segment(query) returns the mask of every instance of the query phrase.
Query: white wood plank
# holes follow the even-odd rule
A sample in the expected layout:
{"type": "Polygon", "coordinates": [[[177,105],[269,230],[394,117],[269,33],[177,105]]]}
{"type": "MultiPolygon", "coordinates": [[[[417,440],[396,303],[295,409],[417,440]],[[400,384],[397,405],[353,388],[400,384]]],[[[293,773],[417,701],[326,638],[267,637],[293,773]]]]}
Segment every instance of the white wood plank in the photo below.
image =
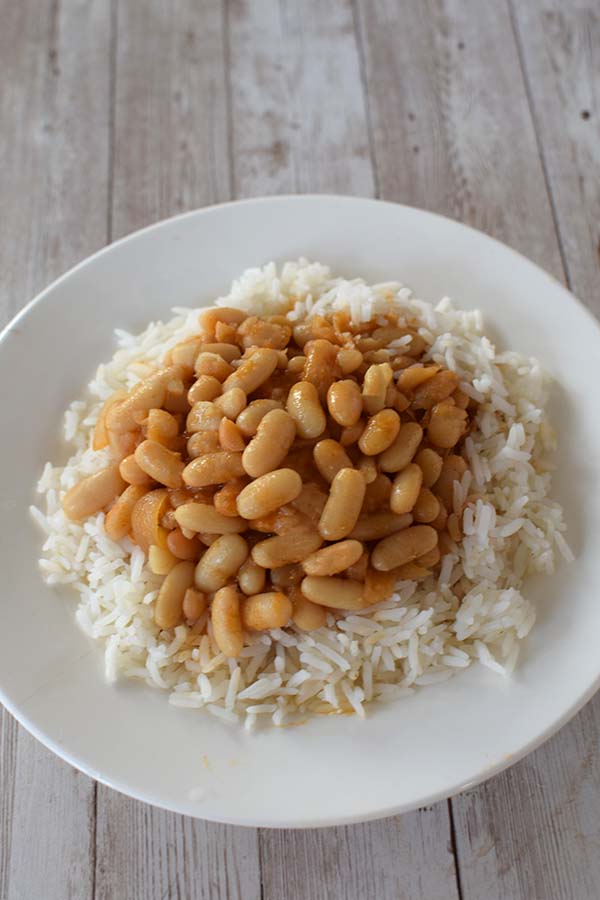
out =
{"type": "Polygon", "coordinates": [[[137,897],[149,900],[261,900],[257,830],[216,825],[162,811],[103,788],[99,791],[97,813],[98,857],[95,897],[99,900],[130,900],[137,897]]]}
{"type": "MultiPolygon", "coordinates": [[[[513,38],[509,11],[498,4],[429,0],[418,5],[383,0],[376,4],[359,2],[375,156],[381,194],[461,218],[516,247],[562,279],[564,273],[517,46],[513,38]],[[401,20],[403,37],[394,27],[401,20]]],[[[600,889],[598,854],[600,777],[596,753],[600,706],[597,700],[545,747],[503,775],[453,801],[462,898],[538,898],[597,897],[600,889]]],[[[591,174],[597,170],[597,129],[596,97],[598,68],[590,61],[592,45],[598,47],[597,15],[559,6],[538,2],[514,5],[540,140],[569,269],[578,274],[579,293],[597,302],[597,246],[598,196],[591,174]],[[591,118],[580,118],[586,108],[591,118]]]]}
{"type": "Polygon", "coordinates": [[[454,861],[448,830],[447,804],[439,804],[417,812],[358,826],[297,831],[261,831],[261,862],[264,900],[332,900],[356,900],[366,898],[381,900],[414,900],[421,897],[430,900],[452,900],[459,897],[454,861]]]}
{"type": "Polygon", "coordinates": [[[0,219],[0,315],[10,317],[49,281],[105,243],[108,154],[108,73],[109,9],[104,0],[79,0],[66,4],[50,0],[0,0],[0,123],[3,145],[0,183],[3,210],[0,219]]]}
{"type": "MultiPolygon", "coordinates": [[[[568,726],[527,759],[482,788],[456,799],[454,805],[461,874],[466,896],[479,896],[484,884],[490,900],[537,897],[596,899],[600,894],[600,761],[597,753],[600,731],[600,698],[596,697],[568,726]]],[[[598,288],[598,228],[600,201],[593,175],[598,172],[600,71],[598,57],[600,18],[595,4],[578,2],[569,5],[533,0],[526,4],[514,4],[515,24],[536,125],[559,230],[569,284],[594,313],[600,311],[598,288]]]]}
{"type": "Polygon", "coordinates": [[[477,0],[422,0],[417,4],[401,0],[357,0],[360,38],[363,50],[378,183],[381,197],[419,206],[465,221],[522,251],[559,277],[562,271],[552,217],[508,12],[502,3],[481,3],[477,0]]]}
{"type": "Polygon", "coordinates": [[[600,698],[596,698],[567,726],[541,748],[523,761],[481,787],[455,798],[453,804],[463,897],[491,900],[550,898],[555,900],[596,900],[600,894],[600,860],[598,850],[600,839],[600,762],[598,758],[600,735],[600,698]]]}
{"type": "Polygon", "coordinates": [[[259,4],[235,0],[229,6],[233,166],[236,197],[289,192],[333,192],[372,196],[374,189],[365,106],[350,2],[323,3],[318,0],[307,0],[300,4],[290,0],[262,0],[259,4]]]}
{"type": "Polygon", "coordinates": [[[573,0],[567,5],[556,0],[532,0],[527,3],[513,3],[515,25],[547,176],[551,190],[569,283],[572,289],[596,315],[600,315],[600,293],[598,289],[600,270],[600,194],[598,190],[598,174],[600,167],[600,8],[595,0],[573,0]]]}
{"type": "MultiPolygon", "coordinates": [[[[3,213],[0,219],[0,316],[2,323],[47,282],[104,243],[106,231],[108,153],[109,15],[103,0],[63,4],[36,0],[6,1],[0,3],[0,132],[5,138],[0,180],[3,213]]],[[[4,712],[0,717],[0,896],[5,900],[42,897],[46,900],[91,897],[93,870],[94,784],[45,750],[4,712]]]]}
{"type": "Polygon", "coordinates": [[[11,848],[7,900],[22,900],[26,898],[43,898],[47,900],[83,900],[92,897],[95,817],[94,784],[91,780],[60,761],[25,732],[20,729],[18,741],[14,788],[11,848]]]}
{"type": "MultiPolygon", "coordinates": [[[[337,4],[280,2],[247,3],[235,1],[229,8],[234,184],[236,197],[291,191],[348,193],[373,196],[375,183],[368,137],[368,124],[351,3],[343,1],[337,4]]],[[[306,898],[411,897],[452,899],[456,889],[448,810],[445,802],[429,810],[371,824],[348,828],[296,831],[261,831],[261,865],[264,900],[306,898]]]]}
{"type": "Polygon", "coordinates": [[[129,2],[119,4],[117,29],[115,102],[114,183],[111,239],[179,212],[229,199],[231,195],[226,104],[226,58],[223,4],[216,0],[203,4],[190,0],[150,0],[143,3],[129,2]]]}
{"type": "MultiPolygon", "coordinates": [[[[180,0],[167,4],[159,0],[146,3],[120,3],[118,11],[115,86],[112,221],[112,238],[178,212],[230,198],[230,173],[227,138],[224,11],[220,2],[199,5],[193,0],[180,0]]],[[[110,900],[181,898],[185,900],[257,900],[261,896],[257,831],[213,825],[152,808],[98,785],[97,805],[95,897],[110,900]]]]}
{"type": "MultiPolygon", "coordinates": [[[[422,205],[466,219],[514,244],[560,277],[561,265],[514,48],[502,8],[469,3],[381,3],[358,6],[381,195],[422,205]]],[[[106,4],[76,3],[47,5],[3,1],[0,37],[0,131],[12,135],[0,180],[4,205],[0,226],[0,312],[12,312],[52,276],[103,243],[105,158],[96,145],[106,130],[103,80],[96,77],[106,48],[106,4]],[[87,15],[97,22],[93,42],[85,26],[87,15]]],[[[347,4],[278,5],[262,2],[230,5],[235,193],[241,195],[292,190],[328,190],[372,194],[374,181],[364,137],[366,117],[347,4]]],[[[227,57],[221,5],[120,4],[113,215],[115,236],[179,210],[229,197],[232,192],[224,104],[227,57]]],[[[598,828],[597,702],[549,744],[518,767],[454,803],[465,897],[596,897],[598,828]],[[522,817],[515,816],[515,795],[532,797],[522,817]]],[[[576,18],[593,24],[574,27],[572,11],[531,2],[516,11],[517,26],[569,272],[576,291],[586,299],[597,296],[597,211],[592,174],[595,145],[597,116],[588,47],[596,20],[580,1],[576,18]],[[568,127],[557,138],[555,123],[567,115],[568,127]]],[[[378,896],[455,897],[445,804],[433,810],[366,826],[300,833],[264,832],[260,835],[265,897],[378,896]],[[330,871],[330,854],[338,851],[344,872],[330,871]]],[[[0,897],[89,897],[90,783],[53,759],[4,714],[0,718],[0,897]],[[39,844],[32,862],[31,835],[39,844]]],[[[207,825],[156,811],[100,788],[97,896],[258,897],[256,833],[207,825]]]]}
{"type": "Polygon", "coordinates": [[[4,898],[8,896],[10,860],[12,844],[12,824],[14,812],[14,788],[17,754],[17,743],[18,727],[7,711],[0,707],[0,897],[4,898]]]}

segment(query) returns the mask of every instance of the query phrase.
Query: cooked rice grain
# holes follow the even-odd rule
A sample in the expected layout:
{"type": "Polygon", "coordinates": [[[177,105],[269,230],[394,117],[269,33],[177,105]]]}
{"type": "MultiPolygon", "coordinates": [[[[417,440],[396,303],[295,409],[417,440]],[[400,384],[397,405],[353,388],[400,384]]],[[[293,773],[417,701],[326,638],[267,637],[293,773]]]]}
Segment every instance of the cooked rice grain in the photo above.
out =
{"type": "Polygon", "coordinates": [[[479,311],[458,311],[446,297],[436,307],[413,297],[411,291],[396,282],[375,285],[333,277],[326,265],[304,260],[285,263],[279,272],[273,263],[246,271],[218,303],[265,315],[286,312],[290,322],[347,309],[356,324],[393,311],[420,324],[419,331],[430,344],[429,359],[457,372],[463,392],[480,403],[475,429],[464,445],[471,469],[455,487],[454,506],[458,512],[471,490],[480,496],[464,510],[462,543],[443,560],[438,579],[402,583],[390,598],[361,612],[328,614],[326,627],[309,634],[293,628],[256,635],[234,663],[217,650],[206,615],[190,630],[185,625],[161,633],[154,622],[153,605],[161,579],[151,573],[141,550],[126,540],[116,544],[104,534],[102,513],[81,524],[70,522],[61,510],[60,498],[76,481],[106,466],[107,451],[93,452],[91,436],[102,402],[117,389],[129,389],[157,365],[171,347],[197,332],[198,310],[176,309],[172,321],[152,323],[139,337],[117,330],[118,349],[110,363],[99,366],[86,399],[73,402],[65,415],[64,432],[74,451],[64,468],[45,465],[38,487],[45,508],[31,511],[46,536],[40,566],[47,583],[72,585],[80,596],[76,617],[83,631],[104,644],[106,678],[133,677],[169,691],[173,705],[204,709],[229,722],[244,717],[250,730],[267,718],[276,726],[302,720],[307,712],[364,714],[364,703],[397,699],[411,694],[414,687],[438,683],[477,661],[504,675],[513,671],[520,643],[533,626],[536,611],[520,590],[524,578],[531,572],[553,573],[556,547],[567,562],[574,558],[565,538],[562,509],[548,498],[551,476],[547,456],[556,443],[545,413],[549,382],[538,362],[507,350],[499,354],[484,333],[479,311]]]}

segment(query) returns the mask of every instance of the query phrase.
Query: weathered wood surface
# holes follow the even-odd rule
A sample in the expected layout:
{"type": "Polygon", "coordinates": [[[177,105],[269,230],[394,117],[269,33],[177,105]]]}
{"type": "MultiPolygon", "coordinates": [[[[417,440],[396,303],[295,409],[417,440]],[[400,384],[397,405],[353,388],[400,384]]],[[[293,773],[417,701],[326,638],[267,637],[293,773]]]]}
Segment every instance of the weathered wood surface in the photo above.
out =
{"type": "Polygon", "coordinates": [[[435,806],[402,816],[381,820],[365,825],[296,831],[261,830],[261,865],[264,899],[315,900],[374,898],[388,900],[412,900],[419,897],[428,900],[459,900],[456,870],[448,819],[447,804],[441,802],[435,806]]]}
{"type": "Polygon", "coordinates": [[[261,0],[260,4],[245,0],[233,0],[229,6],[229,54],[231,93],[231,140],[235,195],[241,197],[278,193],[345,193],[370,196],[374,194],[374,173],[371,161],[365,96],[362,89],[360,64],[353,24],[353,12],[350,0],[325,3],[320,0],[261,0]]]}
{"type": "Polygon", "coordinates": [[[600,194],[598,187],[600,120],[600,7],[592,0],[576,0],[566,5],[555,0],[536,0],[522,4],[512,0],[513,21],[529,96],[531,110],[536,126],[540,151],[551,196],[569,286],[596,315],[600,314],[600,194]]]}
{"type": "Polygon", "coordinates": [[[395,0],[358,0],[358,30],[364,54],[374,156],[381,197],[420,206],[464,221],[510,244],[559,276],[561,271],[556,235],[514,39],[508,10],[503,4],[464,0],[422,0],[418,3],[406,3],[395,0]]]}
{"type": "MultiPolygon", "coordinates": [[[[193,0],[178,0],[174,4],[154,0],[148,3],[119,3],[114,42],[114,133],[112,153],[111,239],[178,212],[231,199],[230,164],[228,145],[225,28],[224,8],[217,1],[199,5],[193,0]]],[[[149,807],[98,785],[96,836],[96,899],[101,900],[126,900],[138,896],[148,900],[170,897],[188,900],[260,900],[258,836],[256,831],[208,824],[149,807]]]]}
{"type": "MultiPolygon", "coordinates": [[[[0,317],[2,325],[47,282],[106,243],[109,96],[110,12],[104,1],[63,4],[22,0],[2,3],[0,10],[0,130],[2,141],[0,240],[0,317]]],[[[0,896],[4,900],[67,900],[91,897],[93,886],[95,815],[95,784],[52,755],[2,711],[0,717],[0,896]]]]}
{"type": "MultiPolygon", "coordinates": [[[[0,315],[5,321],[46,282],[105,242],[179,211],[233,198],[273,193],[322,191],[377,196],[425,207],[466,221],[511,244],[570,285],[588,306],[599,313],[599,80],[600,14],[592,0],[501,2],[470,0],[307,0],[300,5],[292,0],[150,0],[142,4],[129,0],[0,0],[0,127],[5,151],[0,176],[3,213],[0,217],[0,315]]],[[[0,900],[84,898],[265,898],[407,898],[411,899],[597,898],[600,894],[600,768],[597,756],[600,701],[595,701],[538,752],[507,772],[448,803],[369,825],[299,832],[242,829],[210,825],[151,808],[99,786],[56,759],[0,711],[0,900]]]]}
{"type": "Polygon", "coordinates": [[[114,98],[112,155],[111,240],[151,223],[186,210],[231,199],[231,186],[227,107],[227,55],[224,6],[215,0],[199,4],[193,0],[146,0],[142,3],[132,2],[118,3],[114,26],[113,63],[114,98]]]}
{"type": "MultiPolygon", "coordinates": [[[[229,39],[231,71],[233,178],[236,197],[289,192],[339,192],[371,196],[375,194],[375,174],[372,162],[366,102],[361,79],[361,63],[351,2],[324,4],[318,0],[253,3],[234,0],[229,10],[229,39]]],[[[454,898],[455,874],[450,846],[450,822],[445,802],[428,813],[415,813],[376,824],[347,828],[290,832],[261,832],[261,864],[264,900],[303,897],[454,898]],[[410,858],[413,876],[407,877],[406,864],[410,858]],[[429,860],[428,851],[435,844],[435,860],[429,860]]]]}
{"type": "Polygon", "coordinates": [[[257,830],[216,825],[169,813],[125,797],[106,788],[99,788],[96,825],[97,849],[94,900],[116,900],[178,898],[190,900],[261,900],[261,888],[257,830]]]}
{"type": "MultiPolygon", "coordinates": [[[[508,897],[589,898],[600,897],[600,818],[598,814],[600,791],[600,698],[596,697],[567,727],[521,763],[476,790],[460,796],[453,803],[463,896],[503,900],[508,897]]],[[[600,313],[600,195],[597,189],[600,158],[600,11],[594,2],[560,3],[549,0],[530,0],[526,3],[513,2],[511,12],[527,94],[552,207],[551,216],[558,233],[563,265],[559,270],[555,256],[539,258],[542,265],[560,276],[594,313],[600,313]]],[[[540,216],[533,209],[528,216],[532,228],[539,224],[540,216]]]]}

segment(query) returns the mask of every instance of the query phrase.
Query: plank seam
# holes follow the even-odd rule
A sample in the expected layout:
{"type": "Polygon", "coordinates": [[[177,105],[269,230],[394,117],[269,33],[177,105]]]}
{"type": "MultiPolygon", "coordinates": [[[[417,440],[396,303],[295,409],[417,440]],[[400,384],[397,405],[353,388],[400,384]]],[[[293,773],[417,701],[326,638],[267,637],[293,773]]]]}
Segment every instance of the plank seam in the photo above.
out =
{"type": "Polygon", "coordinates": [[[223,0],[222,9],[223,49],[223,58],[225,91],[227,142],[229,180],[229,199],[234,200],[236,196],[234,151],[233,100],[231,74],[232,70],[231,57],[230,19],[229,10],[229,0],[223,0]]]}
{"type": "Polygon", "coordinates": [[[457,840],[452,799],[448,798],[447,803],[449,820],[450,838],[450,844],[454,860],[455,877],[457,892],[459,900],[463,900],[464,896],[460,870],[460,863],[458,849],[458,844],[457,840]]]}
{"type": "Polygon", "coordinates": [[[93,781],[92,806],[90,845],[91,845],[91,900],[95,900],[96,896],[97,872],[97,861],[98,857],[97,846],[97,811],[98,785],[96,781],[93,781]]]}
{"type": "MultiPolygon", "coordinates": [[[[108,144],[106,237],[107,244],[111,243],[113,231],[113,199],[114,189],[115,143],[116,99],[117,56],[118,24],[118,0],[111,0],[110,17],[110,40],[108,77],[109,77],[108,91],[109,99],[108,122],[108,144]]],[[[91,836],[90,840],[91,848],[91,900],[95,900],[97,893],[98,837],[98,782],[93,780],[91,836]]]]}
{"type": "MultiPolygon", "coordinates": [[[[290,121],[294,121],[298,118],[300,114],[297,107],[297,92],[292,90],[290,97],[289,71],[286,65],[285,70],[285,84],[288,91],[287,116],[286,124],[288,128],[290,121]]],[[[278,0],[277,5],[277,11],[281,32],[281,37],[282,45],[284,45],[290,37],[293,36],[288,19],[285,0],[278,0]]],[[[300,180],[299,176],[298,155],[295,147],[292,147],[291,158],[291,175],[292,193],[298,193],[300,180]]]]}
{"type": "Polygon", "coordinates": [[[353,29],[359,63],[359,68],[367,126],[369,151],[373,181],[374,193],[375,198],[380,198],[379,177],[374,142],[371,108],[366,72],[366,58],[359,14],[357,4],[357,0],[351,0],[351,7],[353,23],[353,29]]]}
{"type": "Polygon", "coordinates": [[[533,94],[525,60],[525,54],[514,9],[514,0],[506,0],[510,22],[515,42],[527,102],[533,126],[535,140],[551,211],[554,228],[556,234],[563,273],[568,287],[571,288],[571,278],[560,227],[557,209],[551,185],[546,158],[542,143],[533,94]]]}
{"type": "Polygon", "coordinates": [[[263,847],[265,840],[265,829],[259,828],[257,831],[257,841],[258,861],[260,888],[260,900],[265,900],[266,891],[265,884],[265,880],[263,876],[263,847]]]}
{"type": "Polygon", "coordinates": [[[2,842],[0,846],[0,890],[5,889],[7,898],[9,894],[10,863],[12,847],[12,826],[14,807],[17,759],[17,750],[18,734],[16,720],[14,721],[6,709],[0,712],[0,725],[4,730],[5,745],[3,754],[0,760],[0,767],[3,777],[0,783],[6,800],[6,808],[7,814],[1,823],[2,842]],[[12,761],[12,771],[9,778],[9,767],[12,761]]]}
{"type": "Polygon", "coordinates": [[[114,183],[115,155],[116,96],[118,23],[118,0],[111,0],[110,21],[110,31],[109,84],[108,147],[107,198],[107,210],[106,233],[107,244],[111,242],[113,231],[113,205],[114,183]]]}

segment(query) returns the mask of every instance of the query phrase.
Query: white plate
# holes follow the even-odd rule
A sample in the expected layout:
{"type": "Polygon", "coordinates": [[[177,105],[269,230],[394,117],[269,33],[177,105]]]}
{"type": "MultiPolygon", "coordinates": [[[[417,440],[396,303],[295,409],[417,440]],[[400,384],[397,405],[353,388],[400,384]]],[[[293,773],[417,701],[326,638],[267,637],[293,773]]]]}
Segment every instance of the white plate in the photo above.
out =
{"type": "Polygon", "coordinates": [[[254,200],[193,212],[141,231],[90,258],[45,290],[9,327],[0,343],[0,380],[4,395],[0,457],[2,464],[0,571],[0,698],[21,723],[56,753],[91,776],[129,795],[180,812],[218,821],[257,826],[312,826],[354,822],[404,811],[453,794],[506,767],[559,729],[596,690],[600,674],[600,604],[598,598],[600,523],[600,419],[595,410],[600,331],[598,325],[559,283],[512,250],[460,224],[414,209],[362,199],[314,196],[254,200]],[[132,683],[110,688],[102,680],[102,651],[80,632],[74,622],[74,595],[44,587],[36,568],[41,538],[26,512],[44,460],[61,458],[59,434],[64,407],[81,393],[98,363],[112,356],[114,327],[141,330],[152,317],[169,318],[171,305],[209,305],[245,267],[302,255],[327,262],[336,272],[379,280],[399,278],[427,300],[450,294],[462,308],[480,307],[499,344],[538,356],[557,378],[555,414],[562,445],[555,494],[565,505],[571,542],[579,559],[552,578],[540,578],[526,588],[538,605],[539,616],[515,675],[510,682],[476,666],[444,684],[426,688],[410,698],[370,711],[369,719],[322,717],[299,727],[249,734],[222,724],[206,713],[172,708],[163,693],[132,683]]]}

